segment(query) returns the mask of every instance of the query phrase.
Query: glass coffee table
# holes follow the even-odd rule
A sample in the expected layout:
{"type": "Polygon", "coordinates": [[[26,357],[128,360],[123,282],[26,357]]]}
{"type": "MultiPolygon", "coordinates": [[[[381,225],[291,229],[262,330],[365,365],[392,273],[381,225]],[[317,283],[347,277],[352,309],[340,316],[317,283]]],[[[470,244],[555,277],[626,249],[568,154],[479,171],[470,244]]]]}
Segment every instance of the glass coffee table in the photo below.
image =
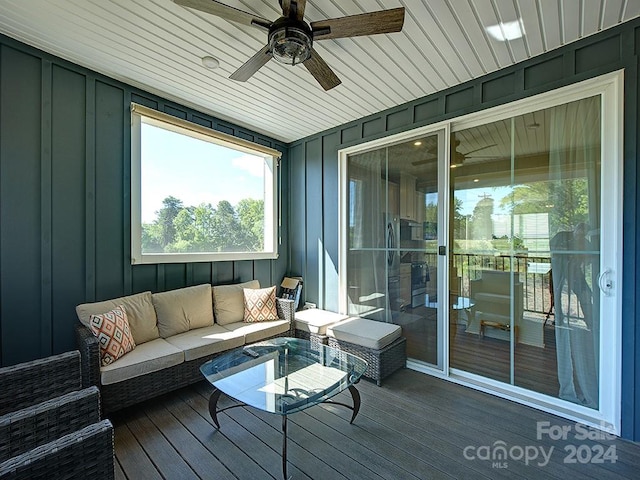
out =
{"type": "Polygon", "coordinates": [[[367,362],[356,356],[324,345],[312,344],[306,340],[294,338],[276,338],[234,349],[203,364],[199,369],[214,388],[209,403],[210,414],[216,427],[220,429],[217,414],[227,409],[245,405],[282,416],[282,460],[283,478],[287,479],[287,421],[288,415],[321,403],[330,403],[343,406],[352,410],[351,424],[357,416],[360,406],[360,395],[355,385],[367,368],[367,362]],[[329,400],[346,389],[350,392],[353,402],[353,406],[329,400]],[[222,392],[240,403],[221,409],[217,408],[218,400],[222,392]]]}

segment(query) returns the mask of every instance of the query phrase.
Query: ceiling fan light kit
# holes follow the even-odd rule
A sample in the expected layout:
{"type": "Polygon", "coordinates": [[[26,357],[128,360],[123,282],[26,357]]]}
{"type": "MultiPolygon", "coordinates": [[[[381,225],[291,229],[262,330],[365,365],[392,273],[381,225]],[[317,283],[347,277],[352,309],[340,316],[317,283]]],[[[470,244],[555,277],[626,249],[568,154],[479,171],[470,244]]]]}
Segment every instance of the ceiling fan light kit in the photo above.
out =
{"type": "Polygon", "coordinates": [[[318,21],[310,24],[303,20],[307,0],[278,0],[282,10],[282,16],[273,22],[214,0],[173,0],[176,4],[221,17],[226,20],[256,27],[268,31],[268,43],[229,77],[237,81],[246,81],[273,57],[282,64],[293,65],[302,63],[324,89],[329,90],[342,82],[313,47],[314,40],[335,39],[402,31],[405,12],[403,7],[318,21]]]}
{"type": "Polygon", "coordinates": [[[311,57],[313,41],[311,31],[304,22],[295,22],[297,25],[291,25],[291,19],[282,17],[272,24],[269,34],[269,44],[270,50],[274,59],[281,63],[289,65],[294,65],[305,62],[311,57]]]}

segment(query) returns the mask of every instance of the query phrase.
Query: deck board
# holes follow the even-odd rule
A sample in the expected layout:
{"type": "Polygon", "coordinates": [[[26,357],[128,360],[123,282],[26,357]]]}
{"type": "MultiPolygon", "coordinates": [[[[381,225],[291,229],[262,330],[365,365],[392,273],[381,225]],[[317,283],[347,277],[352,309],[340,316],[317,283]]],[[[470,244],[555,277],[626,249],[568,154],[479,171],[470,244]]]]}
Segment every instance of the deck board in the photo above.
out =
{"type": "MultiPolygon", "coordinates": [[[[547,421],[554,426],[575,428],[575,423],[525,406],[446,381],[405,369],[388,378],[380,388],[370,381],[361,381],[358,386],[362,399],[362,407],[353,425],[349,424],[351,411],[342,407],[326,403],[289,416],[288,473],[292,479],[472,479],[515,478],[558,479],[574,478],[601,479],[636,479],[640,468],[640,444],[619,439],[575,440],[573,429],[567,441],[537,438],[537,422],[547,421]],[[554,449],[549,464],[540,467],[535,459],[530,464],[509,458],[506,464],[499,465],[487,460],[465,458],[464,447],[492,446],[501,441],[509,448],[532,446],[536,448],[554,449]],[[567,464],[565,448],[568,444],[581,445],[592,454],[594,449],[614,447],[618,457],[616,462],[567,464]]],[[[219,415],[221,430],[216,431],[208,411],[208,398],[212,387],[205,381],[116,413],[112,418],[115,427],[116,479],[190,478],[209,479],[281,479],[281,417],[246,407],[229,409],[219,415]]],[[[336,400],[350,404],[350,395],[342,393],[336,400]]],[[[231,401],[222,395],[219,406],[232,405],[231,401]]]]}

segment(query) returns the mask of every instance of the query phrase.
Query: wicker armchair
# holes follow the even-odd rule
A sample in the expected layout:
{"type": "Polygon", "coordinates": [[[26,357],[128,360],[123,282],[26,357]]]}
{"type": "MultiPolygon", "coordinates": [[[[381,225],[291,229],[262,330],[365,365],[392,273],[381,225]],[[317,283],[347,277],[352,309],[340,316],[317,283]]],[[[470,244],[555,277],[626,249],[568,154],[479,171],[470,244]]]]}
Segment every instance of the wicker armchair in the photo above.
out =
{"type": "Polygon", "coordinates": [[[80,357],[77,351],[0,369],[1,408],[3,414],[0,418],[0,479],[86,479],[114,479],[114,465],[113,428],[108,420],[100,421],[100,395],[97,386],[61,394],[65,390],[76,388],[80,385],[80,357]],[[8,413],[12,406],[19,409],[8,413]],[[13,394],[16,402],[10,401],[13,394]],[[50,398],[55,392],[59,395],[50,398]]]}

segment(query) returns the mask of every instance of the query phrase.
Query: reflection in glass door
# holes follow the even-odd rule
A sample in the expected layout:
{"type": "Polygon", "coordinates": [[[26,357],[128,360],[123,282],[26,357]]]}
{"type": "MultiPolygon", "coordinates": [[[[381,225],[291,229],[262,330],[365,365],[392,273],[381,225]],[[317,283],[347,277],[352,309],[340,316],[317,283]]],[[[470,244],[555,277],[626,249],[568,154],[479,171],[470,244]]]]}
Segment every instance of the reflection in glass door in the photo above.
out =
{"type": "Polygon", "coordinates": [[[347,195],[346,309],[348,314],[401,325],[407,341],[407,354],[411,358],[442,367],[442,343],[438,318],[438,271],[437,267],[438,203],[438,159],[442,157],[442,134],[431,133],[379,148],[347,155],[346,161],[347,195]]]}
{"type": "Polygon", "coordinates": [[[450,367],[544,394],[596,410],[599,406],[600,290],[598,284],[600,259],[601,205],[601,105],[599,95],[565,104],[455,131],[451,144],[451,259],[463,297],[468,299],[465,317],[450,341],[450,367]]]}

